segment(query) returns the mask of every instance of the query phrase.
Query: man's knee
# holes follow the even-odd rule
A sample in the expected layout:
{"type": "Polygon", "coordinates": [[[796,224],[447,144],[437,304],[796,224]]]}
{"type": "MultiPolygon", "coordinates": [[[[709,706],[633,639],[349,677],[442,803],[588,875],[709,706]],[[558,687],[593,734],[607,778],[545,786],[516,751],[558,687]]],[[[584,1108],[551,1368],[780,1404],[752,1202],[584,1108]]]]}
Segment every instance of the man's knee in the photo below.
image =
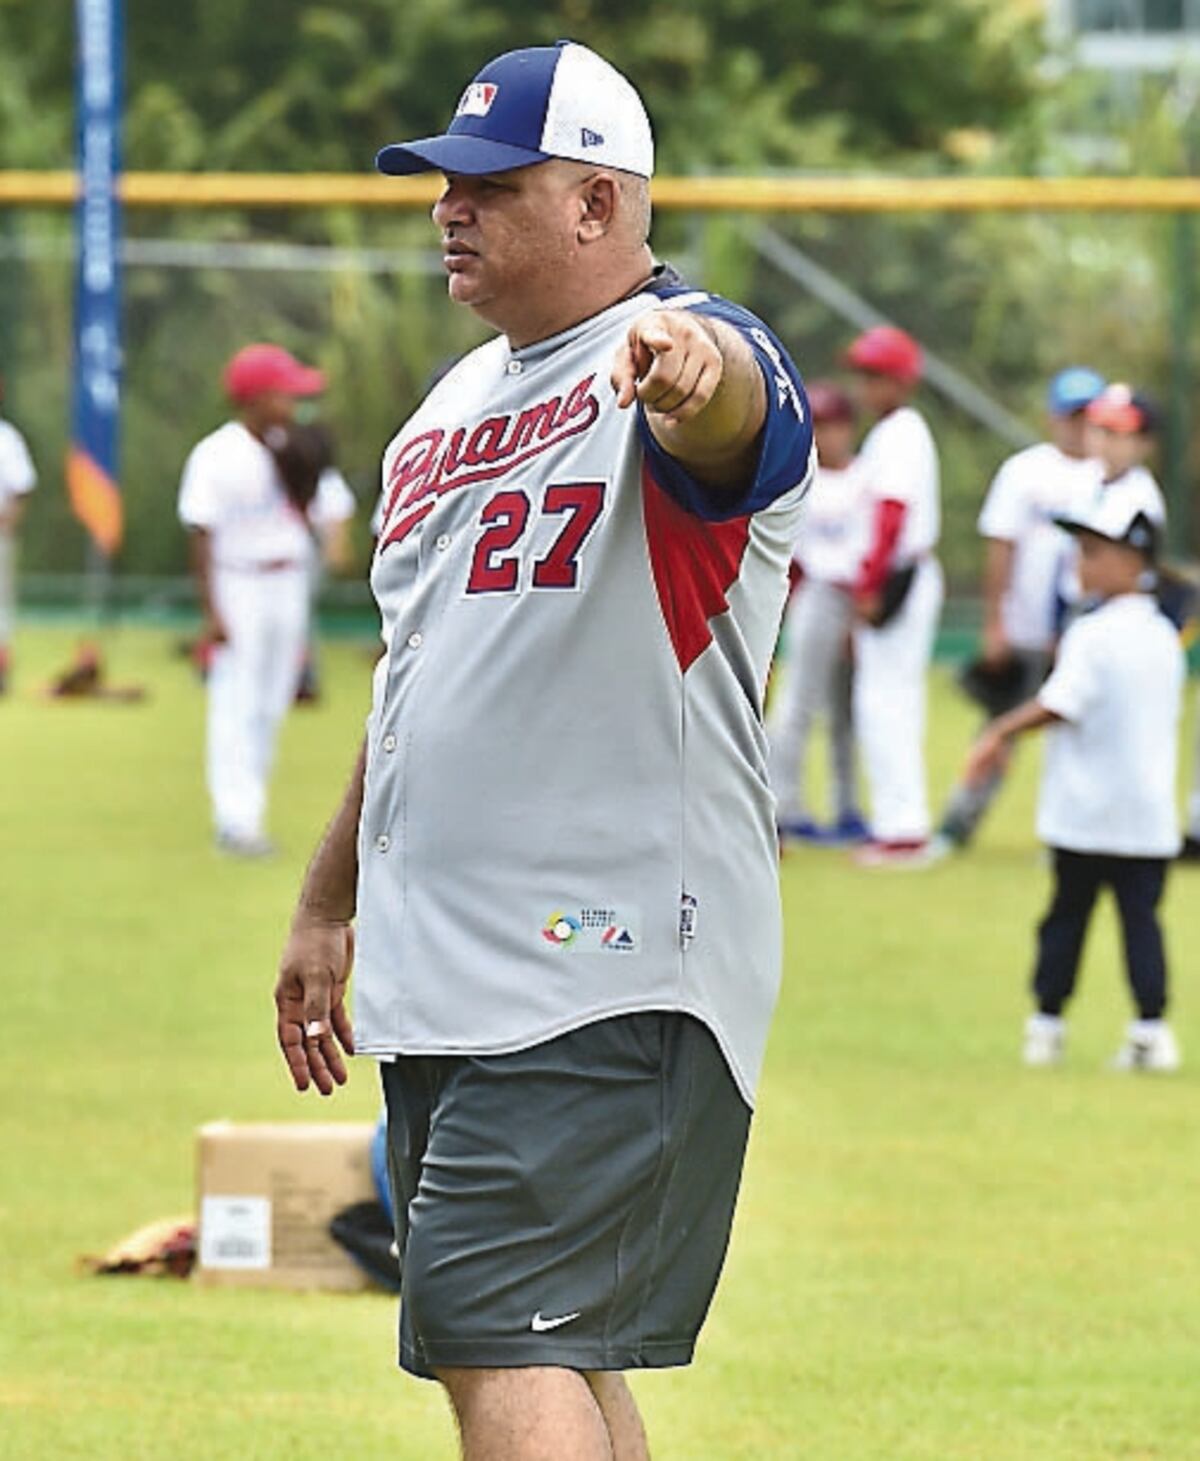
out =
{"type": "Polygon", "coordinates": [[[438,1367],[433,1371],[448,1393],[457,1418],[465,1461],[556,1461],[566,1454],[584,1461],[613,1461],[614,1451],[604,1413],[585,1376],[574,1370],[546,1367],[481,1368],[438,1367]]]}

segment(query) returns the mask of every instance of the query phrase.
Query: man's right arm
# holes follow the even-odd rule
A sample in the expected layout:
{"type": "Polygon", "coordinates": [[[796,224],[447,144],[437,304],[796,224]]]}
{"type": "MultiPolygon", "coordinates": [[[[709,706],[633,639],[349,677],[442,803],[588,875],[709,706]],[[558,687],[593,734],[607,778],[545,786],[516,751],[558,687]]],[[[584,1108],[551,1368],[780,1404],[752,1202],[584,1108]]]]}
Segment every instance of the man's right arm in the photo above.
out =
{"type": "Polygon", "coordinates": [[[353,959],[353,919],[355,914],[358,870],[357,844],[365,781],[366,748],[364,743],[342,802],[326,831],[308,868],[282,958],[275,991],[278,1042],[297,1090],[306,1091],[311,1083],[326,1097],[348,1078],[341,1051],[354,1054],[353,1034],[344,999],[353,959]]]}
{"type": "Polygon", "coordinates": [[[988,537],[986,542],[983,584],[984,607],[983,657],[986,663],[995,665],[1003,663],[1009,656],[1011,650],[1003,620],[1003,604],[1011,582],[1015,545],[1011,540],[988,537]]]}
{"type": "Polygon", "coordinates": [[[189,531],[189,546],[192,570],[195,579],[203,617],[202,637],[208,645],[218,645],[228,643],[228,631],[217,608],[213,589],[212,534],[207,528],[191,527],[189,531]]]}

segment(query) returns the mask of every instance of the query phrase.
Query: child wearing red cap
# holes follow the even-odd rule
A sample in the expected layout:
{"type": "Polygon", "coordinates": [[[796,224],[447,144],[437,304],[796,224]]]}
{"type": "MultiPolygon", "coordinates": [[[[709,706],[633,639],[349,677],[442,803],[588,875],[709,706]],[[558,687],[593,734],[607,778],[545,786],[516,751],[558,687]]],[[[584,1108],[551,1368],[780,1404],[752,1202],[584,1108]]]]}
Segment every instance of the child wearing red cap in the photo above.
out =
{"type": "Polygon", "coordinates": [[[853,586],[859,619],[854,634],[856,665],[854,716],[870,792],[872,840],[856,855],[865,867],[923,864],[929,853],[930,821],[924,767],[926,680],[945,587],[935,552],[940,528],[938,451],[924,417],[910,404],[923,370],[923,354],[917,342],[901,330],[883,326],[866,331],[851,344],[846,359],[856,373],[860,401],[875,423],[863,443],[861,457],[869,515],[869,543],[853,586]]]}
{"type": "Polygon", "coordinates": [[[806,385],[819,463],[807,500],[792,559],[801,580],[788,606],[783,634],[786,661],[768,725],[772,779],[777,799],[777,819],[780,839],[842,844],[860,841],[867,835],[857,797],[851,705],[852,679],[850,636],[854,620],[851,587],[862,552],[861,532],[863,481],[861,466],[855,454],[855,408],[847,393],[828,381],[813,381],[806,385]],[[821,716],[827,720],[831,748],[833,823],[826,828],[809,814],[806,792],[806,752],[813,723],[821,716]]]}
{"type": "Polygon", "coordinates": [[[233,855],[255,857],[272,851],[265,830],[268,782],[278,730],[297,689],[307,640],[312,576],[325,534],[354,514],[354,498],[343,477],[332,467],[320,473],[312,499],[301,508],[289,495],[271,442],[288,431],[298,399],[324,390],[324,377],[276,345],[254,344],[238,352],[225,368],[224,385],[237,416],[196,444],[186,461],[179,496],[178,514],[190,534],[193,564],[204,618],[203,639],[210,652],[206,768],[218,848],[233,855]]]}

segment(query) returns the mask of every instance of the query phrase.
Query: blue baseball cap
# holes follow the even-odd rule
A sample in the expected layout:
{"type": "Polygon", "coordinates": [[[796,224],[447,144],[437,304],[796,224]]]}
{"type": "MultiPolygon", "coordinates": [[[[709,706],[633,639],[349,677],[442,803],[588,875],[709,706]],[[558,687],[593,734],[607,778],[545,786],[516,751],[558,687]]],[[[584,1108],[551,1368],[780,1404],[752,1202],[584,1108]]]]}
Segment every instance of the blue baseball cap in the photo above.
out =
{"type": "Polygon", "coordinates": [[[434,170],[472,175],[500,172],[560,158],[611,167],[647,178],[653,175],[654,147],[650,123],[640,96],[628,80],[595,52],[574,42],[563,41],[552,47],[534,47],[508,52],[489,62],[465,89],[445,134],[387,146],[378,153],[375,166],[384,174],[405,175],[434,170]]]}
{"type": "Polygon", "coordinates": [[[1071,415],[1084,409],[1104,391],[1107,383],[1099,373],[1087,367],[1073,366],[1059,371],[1050,382],[1047,394],[1047,407],[1052,414],[1062,416],[1071,415]]]}

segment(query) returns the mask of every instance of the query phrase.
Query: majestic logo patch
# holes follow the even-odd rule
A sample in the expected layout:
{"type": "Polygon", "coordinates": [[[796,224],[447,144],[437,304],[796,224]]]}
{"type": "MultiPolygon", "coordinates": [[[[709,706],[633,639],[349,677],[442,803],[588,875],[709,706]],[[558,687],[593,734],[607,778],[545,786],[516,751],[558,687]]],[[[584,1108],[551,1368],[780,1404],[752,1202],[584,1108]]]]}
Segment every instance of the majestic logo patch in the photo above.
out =
{"type": "Polygon", "coordinates": [[[600,415],[600,404],[593,391],[594,373],[578,381],[565,395],[552,397],[525,409],[488,417],[450,432],[435,427],[400,443],[389,463],[387,481],[388,499],[379,551],[405,538],[433,509],[439,497],[466,485],[497,479],[536,456],[589,429],[600,415]]]}
{"type": "Polygon", "coordinates": [[[473,82],[466,89],[461,98],[455,113],[456,116],[486,116],[490,110],[499,89],[497,84],[488,82],[473,82]]]}
{"type": "Polygon", "coordinates": [[[584,126],[581,130],[581,145],[584,147],[593,147],[603,145],[605,139],[602,135],[584,126]]]}

